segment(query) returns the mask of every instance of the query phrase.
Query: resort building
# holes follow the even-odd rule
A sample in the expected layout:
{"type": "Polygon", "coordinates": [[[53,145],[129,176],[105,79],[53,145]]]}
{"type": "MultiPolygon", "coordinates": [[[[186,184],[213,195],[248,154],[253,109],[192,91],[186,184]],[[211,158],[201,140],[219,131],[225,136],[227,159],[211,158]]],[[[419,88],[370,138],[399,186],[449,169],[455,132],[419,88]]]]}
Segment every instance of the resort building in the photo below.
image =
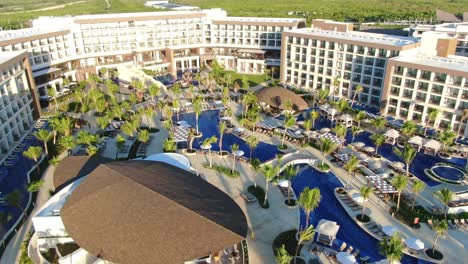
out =
{"type": "Polygon", "coordinates": [[[34,120],[38,118],[40,114],[40,108],[38,104],[38,99],[35,92],[35,85],[28,59],[28,53],[19,51],[12,51],[7,53],[0,53],[0,145],[1,151],[0,156],[7,154],[9,150],[14,149],[16,143],[20,142],[25,135],[34,124],[34,120]]]}
{"type": "Polygon", "coordinates": [[[418,25],[414,27],[410,28],[410,34],[414,37],[420,38],[424,32],[431,31],[442,33],[446,33],[449,37],[455,37],[457,40],[456,55],[463,56],[468,56],[468,22],[463,22],[459,23],[446,23],[435,25],[418,25]]]}

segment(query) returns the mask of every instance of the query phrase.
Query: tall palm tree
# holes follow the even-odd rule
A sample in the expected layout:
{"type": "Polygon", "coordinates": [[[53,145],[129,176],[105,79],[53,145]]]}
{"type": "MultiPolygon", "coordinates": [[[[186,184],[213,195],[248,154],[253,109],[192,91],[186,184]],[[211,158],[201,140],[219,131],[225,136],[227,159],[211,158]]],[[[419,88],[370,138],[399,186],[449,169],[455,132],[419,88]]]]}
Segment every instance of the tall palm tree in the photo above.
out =
{"type": "Polygon", "coordinates": [[[428,118],[425,125],[424,132],[424,136],[426,136],[427,129],[431,122],[434,126],[434,124],[439,114],[439,111],[436,109],[432,109],[429,113],[427,118],[428,118]]]}
{"type": "MultiPolygon", "coordinates": [[[[310,132],[312,127],[313,125],[312,120],[308,119],[306,120],[305,120],[303,124],[304,128],[306,131],[310,132]]],[[[310,133],[308,135],[308,142],[310,142],[310,133]]]]}
{"type": "Polygon", "coordinates": [[[209,166],[211,169],[212,165],[212,157],[211,152],[212,144],[217,142],[217,138],[216,136],[212,136],[210,137],[205,139],[202,144],[203,148],[208,149],[209,155],[209,166]]]}
{"type": "Polygon", "coordinates": [[[407,178],[409,176],[409,172],[410,166],[412,162],[416,156],[417,152],[411,145],[407,144],[405,144],[404,148],[401,150],[397,148],[393,148],[393,152],[398,156],[405,162],[406,168],[406,174],[407,178]]]}
{"type": "Polygon", "coordinates": [[[404,135],[407,140],[413,136],[417,131],[417,127],[415,123],[413,121],[409,120],[408,120],[406,121],[405,121],[401,128],[401,131],[403,135],[404,135]]]}
{"type": "Polygon", "coordinates": [[[104,131],[104,130],[110,123],[109,117],[107,116],[100,116],[96,118],[96,122],[99,128],[103,131],[104,131]]]}
{"type": "Polygon", "coordinates": [[[417,196],[421,193],[426,186],[424,182],[422,181],[415,181],[413,184],[411,189],[414,196],[412,204],[412,210],[413,212],[414,208],[417,196]]]}
{"type": "Polygon", "coordinates": [[[155,104],[155,97],[160,93],[160,89],[159,85],[153,84],[151,84],[148,88],[148,93],[149,95],[152,99],[152,103],[155,104]]]}
{"type": "Polygon", "coordinates": [[[91,144],[95,141],[95,137],[89,131],[85,130],[82,130],[78,132],[76,136],[76,143],[80,145],[93,145],[91,144]]]}
{"type": "Polygon", "coordinates": [[[246,138],[246,142],[249,147],[250,153],[249,162],[252,162],[252,155],[254,150],[257,146],[259,143],[259,142],[258,138],[253,135],[251,135],[246,138]]]}
{"type": "Polygon", "coordinates": [[[65,136],[61,138],[60,138],[58,143],[59,143],[60,146],[66,150],[68,154],[70,154],[70,150],[74,148],[76,145],[75,139],[71,136],[65,136]]]}
{"type": "Polygon", "coordinates": [[[348,101],[344,100],[345,99],[340,99],[336,104],[336,106],[339,112],[344,113],[344,112],[348,107],[348,101]]]}
{"type": "Polygon", "coordinates": [[[362,218],[360,219],[364,219],[366,206],[367,201],[370,196],[370,195],[373,191],[373,188],[371,187],[366,186],[362,186],[359,190],[360,195],[363,197],[363,203],[362,214],[362,218]]]}
{"type": "Polygon", "coordinates": [[[309,220],[311,212],[315,210],[319,205],[322,197],[320,193],[320,189],[316,188],[310,189],[309,187],[305,187],[301,193],[299,197],[298,202],[299,206],[304,210],[306,217],[306,223],[305,227],[306,229],[309,225],[309,220]]]}
{"type": "Polygon", "coordinates": [[[329,89],[321,89],[318,91],[318,95],[319,103],[324,104],[322,103],[326,103],[327,100],[326,99],[328,98],[330,91],[329,89]]]}
{"type": "Polygon", "coordinates": [[[320,115],[319,112],[314,110],[315,111],[311,111],[310,113],[310,117],[312,121],[312,128],[315,128],[315,120],[319,118],[320,115]]]}
{"type": "Polygon", "coordinates": [[[453,200],[453,192],[446,188],[442,188],[434,193],[435,197],[439,199],[444,205],[444,214],[446,221],[447,219],[448,204],[453,200]]]}
{"type": "Polygon", "coordinates": [[[395,232],[391,237],[384,237],[384,239],[383,240],[379,242],[379,248],[380,254],[384,255],[387,259],[389,264],[392,264],[401,263],[399,262],[403,256],[403,251],[405,248],[405,246],[400,236],[399,232],[395,232]]]}
{"type": "Polygon", "coordinates": [[[251,165],[254,171],[255,172],[253,177],[254,179],[254,185],[256,189],[257,185],[256,177],[260,171],[262,163],[261,162],[258,158],[256,158],[251,161],[251,165]]]}
{"type": "Polygon", "coordinates": [[[434,224],[433,228],[436,234],[436,236],[433,243],[432,250],[433,254],[435,252],[435,248],[438,240],[441,236],[444,236],[447,232],[448,228],[448,224],[446,220],[441,220],[443,221],[435,221],[434,224]]]}
{"type": "Polygon", "coordinates": [[[8,206],[15,207],[21,210],[23,214],[27,215],[26,214],[24,207],[22,206],[23,198],[21,191],[17,189],[14,190],[6,195],[5,199],[8,206]]]}
{"type": "Polygon", "coordinates": [[[115,139],[116,150],[116,154],[115,158],[117,161],[118,157],[118,154],[120,149],[125,145],[126,139],[122,136],[119,134],[118,134],[115,139]]]}
{"type": "Polygon", "coordinates": [[[364,89],[363,86],[359,85],[357,85],[352,99],[351,107],[353,106],[357,95],[363,92],[364,89]]]}
{"type": "Polygon", "coordinates": [[[335,95],[339,95],[339,91],[340,81],[338,76],[336,76],[333,80],[332,82],[333,86],[333,102],[335,99],[335,95]]]}
{"type": "Polygon", "coordinates": [[[377,118],[372,120],[371,123],[373,127],[374,127],[377,132],[377,133],[381,133],[383,129],[384,129],[387,122],[385,118],[381,117],[379,117],[377,118]]]}
{"type": "MultiPolygon", "coordinates": [[[[150,138],[150,134],[148,130],[147,129],[143,129],[138,133],[137,138],[138,141],[146,145],[150,138]]],[[[144,148],[145,150],[144,156],[146,156],[146,148],[144,148]]]]}
{"type": "Polygon", "coordinates": [[[123,133],[129,137],[133,137],[133,136],[135,132],[135,128],[134,126],[131,122],[127,122],[122,125],[121,126],[120,128],[123,133]]]}
{"type": "Polygon", "coordinates": [[[175,99],[172,101],[172,105],[176,112],[176,115],[178,121],[179,119],[180,103],[179,99],[175,99]]]}
{"type": "Polygon", "coordinates": [[[286,149],[284,148],[288,148],[287,147],[284,143],[287,130],[293,126],[296,122],[295,116],[287,114],[284,121],[284,129],[282,139],[281,148],[286,149]]]}
{"type": "Polygon", "coordinates": [[[283,244],[281,248],[277,248],[276,251],[276,260],[278,263],[279,264],[290,264],[293,258],[289,255],[288,251],[285,249],[285,245],[283,244]]]}
{"type": "Polygon", "coordinates": [[[354,155],[352,155],[344,167],[348,174],[348,177],[345,188],[348,188],[350,179],[351,179],[351,174],[354,176],[360,162],[360,160],[354,155]]]}
{"type": "Polygon", "coordinates": [[[322,166],[325,164],[325,160],[326,156],[332,153],[337,147],[337,145],[332,142],[331,139],[327,138],[320,138],[319,141],[319,145],[320,151],[321,151],[323,156],[322,157],[321,164],[322,166]]]}
{"type": "Polygon", "coordinates": [[[456,134],[452,131],[450,127],[448,127],[439,134],[439,141],[441,142],[442,146],[442,151],[446,151],[448,146],[452,145],[455,141],[456,137],[456,134]]]}
{"type": "Polygon", "coordinates": [[[45,129],[41,129],[34,133],[34,135],[39,141],[43,142],[44,149],[47,156],[48,156],[48,145],[47,147],[48,141],[50,141],[52,138],[53,134],[52,132],[45,129]]]}
{"type": "Polygon", "coordinates": [[[361,121],[365,119],[366,115],[367,114],[363,111],[360,111],[356,114],[355,119],[358,124],[358,128],[360,128],[361,122],[361,121]]]}
{"type": "Polygon", "coordinates": [[[344,143],[344,139],[346,135],[347,131],[346,126],[340,123],[338,123],[333,129],[334,134],[343,140],[342,142],[344,143]]]}
{"type": "Polygon", "coordinates": [[[361,130],[360,128],[356,126],[352,126],[351,129],[352,138],[351,143],[353,143],[356,136],[361,130]]]}
{"type": "Polygon", "coordinates": [[[40,169],[38,165],[38,161],[42,154],[42,147],[36,146],[31,146],[25,151],[23,151],[23,156],[34,161],[35,162],[38,175],[40,174],[40,169]]]}
{"type": "Polygon", "coordinates": [[[290,204],[290,200],[291,194],[290,196],[291,186],[291,179],[297,175],[299,171],[299,168],[293,165],[289,165],[285,170],[284,176],[285,176],[288,181],[288,204],[290,204]]]}
{"type": "Polygon", "coordinates": [[[47,89],[48,97],[49,95],[52,99],[53,98],[55,106],[55,111],[57,111],[58,106],[57,97],[57,93],[55,88],[51,87],[47,89]]]}
{"type": "Polygon", "coordinates": [[[239,150],[239,145],[237,144],[233,144],[231,145],[231,149],[233,156],[233,163],[232,167],[231,172],[234,172],[235,168],[236,160],[235,152],[239,150]]]}
{"type": "Polygon", "coordinates": [[[397,190],[398,194],[397,207],[397,211],[399,210],[400,204],[400,199],[402,191],[407,187],[408,183],[408,177],[399,174],[393,178],[391,184],[392,182],[393,187],[397,190]]]}
{"type": "Polygon", "coordinates": [[[224,155],[222,154],[224,153],[222,148],[223,142],[223,136],[226,131],[227,127],[226,122],[220,122],[218,128],[220,137],[219,141],[219,145],[220,155],[224,155]]]}
{"type": "Polygon", "coordinates": [[[376,147],[375,150],[375,155],[378,155],[378,149],[385,141],[385,137],[384,135],[379,133],[380,134],[374,134],[371,136],[370,137],[373,141],[376,147]]]}
{"type": "Polygon", "coordinates": [[[195,114],[196,124],[196,135],[198,136],[200,135],[199,128],[199,117],[202,112],[202,99],[199,97],[197,97],[193,102],[192,106],[195,114]]]}
{"type": "Polygon", "coordinates": [[[266,181],[265,184],[265,189],[266,187],[265,194],[264,205],[265,207],[267,203],[269,184],[269,182],[272,180],[278,175],[279,171],[279,167],[275,166],[272,166],[271,164],[267,164],[262,167],[262,171],[264,175],[266,181]]]}
{"type": "MultiPolygon", "coordinates": [[[[304,242],[306,241],[310,241],[314,236],[315,232],[313,225],[311,225],[306,228],[307,229],[301,230],[299,232],[298,241],[295,252],[295,256],[298,256],[299,254],[300,245],[304,242]]],[[[297,258],[294,259],[294,264],[296,264],[297,258]]]]}
{"type": "Polygon", "coordinates": [[[468,120],[468,109],[466,108],[460,111],[461,113],[460,121],[458,127],[456,136],[458,137],[461,136],[460,133],[464,121],[468,120]]]}

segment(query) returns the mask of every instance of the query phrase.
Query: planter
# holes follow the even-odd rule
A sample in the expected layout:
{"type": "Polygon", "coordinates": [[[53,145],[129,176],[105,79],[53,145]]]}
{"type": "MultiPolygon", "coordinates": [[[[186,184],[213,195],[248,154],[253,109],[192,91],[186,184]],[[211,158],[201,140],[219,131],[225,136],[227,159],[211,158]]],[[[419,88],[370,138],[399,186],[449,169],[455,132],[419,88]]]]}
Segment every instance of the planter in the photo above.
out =
{"type": "Polygon", "coordinates": [[[227,151],[220,151],[219,154],[221,156],[226,156],[230,153],[227,151]]]}
{"type": "Polygon", "coordinates": [[[194,149],[186,149],[185,152],[185,154],[191,156],[196,154],[196,150],[194,149]]]}
{"type": "Polygon", "coordinates": [[[337,188],[336,191],[337,193],[342,194],[346,194],[347,192],[344,188],[340,187],[341,188],[337,188]]]}
{"type": "Polygon", "coordinates": [[[288,149],[288,147],[285,143],[284,145],[279,145],[277,148],[278,150],[282,152],[288,149]]]}
{"type": "Polygon", "coordinates": [[[378,160],[382,159],[382,156],[378,154],[373,154],[372,156],[373,158],[378,160]]]}
{"type": "Polygon", "coordinates": [[[297,206],[297,201],[295,199],[291,199],[289,200],[285,200],[284,203],[288,208],[296,208],[297,206]],[[290,203],[287,202],[289,201],[290,203]]]}
{"type": "Polygon", "coordinates": [[[404,142],[399,142],[395,145],[397,145],[397,147],[402,148],[404,148],[405,145],[404,142]]]}
{"type": "Polygon", "coordinates": [[[297,257],[293,257],[293,258],[290,262],[290,264],[306,264],[306,263],[305,259],[299,256],[295,256],[297,257]]]}
{"type": "Polygon", "coordinates": [[[202,133],[200,131],[198,134],[194,134],[194,138],[198,138],[202,137],[202,133]]]}
{"type": "Polygon", "coordinates": [[[326,173],[330,172],[330,168],[327,165],[322,167],[322,165],[320,164],[316,166],[313,167],[319,172],[322,173],[326,173]]]}
{"type": "Polygon", "coordinates": [[[447,153],[443,152],[440,152],[437,154],[439,158],[449,160],[447,159],[451,159],[451,155],[447,153]]]}
{"type": "Polygon", "coordinates": [[[434,253],[432,249],[427,249],[424,251],[426,256],[432,259],[439,260],[439,261],[443,259],[443,254],[439,251],[438,250],[434,250],[434,253]]]}
{"type": "Polygon", "coordinates": [[[355,217],[357,221],[363,223],[367,223],[371,221],[371,218],[368,216],[364,214],[365,215],[359,214],[357,215],[355,216],[357,217],[355,217]]]}

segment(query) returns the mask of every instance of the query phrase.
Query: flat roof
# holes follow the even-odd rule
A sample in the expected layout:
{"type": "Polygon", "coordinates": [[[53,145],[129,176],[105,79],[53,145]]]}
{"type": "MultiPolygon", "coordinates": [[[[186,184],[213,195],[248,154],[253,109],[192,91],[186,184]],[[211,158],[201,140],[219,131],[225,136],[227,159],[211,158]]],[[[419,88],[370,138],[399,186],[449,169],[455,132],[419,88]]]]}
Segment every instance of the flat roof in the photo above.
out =
{"type": "Polygon", "coordinates": [[[0,65],[5,63],[17,57],[26,52],[27,51],[10,51],[12,52],[8,52],[0,53],[0,65]]]}
{"type": "Polygon", "coordinates": [[[74,16],[72,17],[76,20],[90,20],[99,19],[120,18],[130,18],[143,17],[147,17],[151,16],[152,17],[172,15],[177,15],[206,13],[200,10],[191,10],[189,11],[171,11],[149,12],[143,12],[127,13],[123,13],[101,14],[96,14],[82,15],[74,16]]]}
{"type": "Polygon", "coordinates": [[[286,32],[291,33],[298,33],[313,36],[338,39],[355,41],[396,46],[402,47],[403,46],[415,44],[419,42],[418,38],[400,36],[392,35],[379,34],[375,33],[359,32],[355,31],[343,32],[324,30],[308,28],[301,28],[288,31],[286,32]]]}
{"type": "Polygon", "coordinates": [[[36,28],[32,27],[32,28],[13,30],[0,31],[0,42],[19,38],[30,37],[58,32],[60,32],[68,30],[67,28],[56,28],[52,29],[36,28]]]}
{"type": "Polygon", "coordinates": [[[446,57],[432,56],[424,54],[417,54],[415,55],[401,56],[391,59],[398,62],[405,62],[424,66],[428,66],[455,71],[459,71],[468,73],[468,57],[451,55],[451,56],[446,57]]]}
{"type": "MultiPolygon", "coordinates": [[[[292,23],[305,21],[305,19],[299,18],[283,18],[265,17],[226,17],[218,20],[227,21],[237,21],[256,22],[288,22],[292,23]]],[[[219,19],[214,19],[217,20],[219,19]]]]}

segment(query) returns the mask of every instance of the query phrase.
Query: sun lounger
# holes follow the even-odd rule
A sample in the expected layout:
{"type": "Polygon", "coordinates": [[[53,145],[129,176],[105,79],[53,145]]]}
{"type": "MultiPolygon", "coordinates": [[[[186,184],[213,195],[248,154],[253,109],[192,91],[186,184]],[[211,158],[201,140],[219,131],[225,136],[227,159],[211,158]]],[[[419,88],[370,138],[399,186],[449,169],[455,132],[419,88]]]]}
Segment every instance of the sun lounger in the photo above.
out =
{"type": "Polygon", "coordinates": [[[447,221],[448,224],[450,229],[454,229],[452,230],[458,229],[458,225],[457,227],[453,222],[453,220],[451,220],[447,221]]]}
{"type": "Polygon", "coordinates": [[[369,262],[370,258],[369,256],[364,256],[366,257],[361,257],[360,260],[362,263],[367,264],[369,262]]]}
{"type": "Polygon", "coordinates": [[[339,249],[340,251],[344,251],[347,246],[346,242],[343,242],[343,243],[340,247],[339,249]]]}
{"type": "Polygon", "coordinates": [[[351,253],[353,251],[353,247],[351,245],[346,252],[349,253],[351,253]]]}
{"type": "Polygon", "coordinates": [[[248,203],[252,203],[257,201],[257,200],[252,194],[248,193],[242,193],[240,194],[243,199],[248,203]]]}
{"type": "Polygon", "coordinates": [[[459,222],[464,228],[467,228],[468,227],[468,223],[467,223],[466,219],[460,219],[459,222]]]}
{"type": "Polygon", "coordinates": [[[352,254],[356,257],[358,257],[358,256],[360,253],[360,249],[356,249],[352,254]]]}

